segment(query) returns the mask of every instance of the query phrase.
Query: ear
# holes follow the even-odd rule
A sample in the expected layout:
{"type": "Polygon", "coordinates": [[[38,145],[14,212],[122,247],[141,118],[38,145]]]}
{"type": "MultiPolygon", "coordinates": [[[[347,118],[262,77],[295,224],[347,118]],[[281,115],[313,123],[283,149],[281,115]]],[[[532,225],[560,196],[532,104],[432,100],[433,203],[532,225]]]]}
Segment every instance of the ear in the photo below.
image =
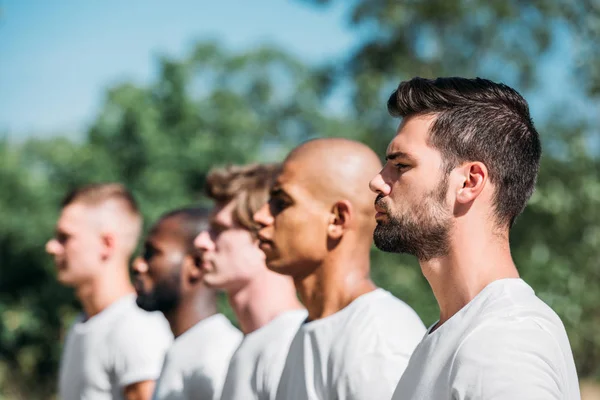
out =
{"type": "Polygon", "coordinates": [[[456,198],[458,203],[466,204],[475,200],[483,190],[488,180],[488,171],[486,166],[480,162],[471,162],[461,166],[461,178],[464,179],[462,187],[458,190],[456,198]]]}
{"type": "Polygon", "coordinates": [[[333,239],[340,239],[348,228],[353,216],[353,211],[352,204],[347,200],[342,200],[335,203],[331,210],[330,218],[328,228],[328,236],[333,239]]]}
{"type": "Polygon", "coordinates": [[[188,254],[184,257],[182,267],[185,278],[186,281],[195,284],[203,279],[203,273],[200,265],[197,265],[193,256],[188,254]]]}
{"type": "Polygon", "coordinates": [[[102,261],[105,261],[111,256],[115,249],[116,243],[115,235],[111,233],[107,232],[102,232],[100,237],[101,241],[101,246],[102,248],[100,253],[102,261]]]}

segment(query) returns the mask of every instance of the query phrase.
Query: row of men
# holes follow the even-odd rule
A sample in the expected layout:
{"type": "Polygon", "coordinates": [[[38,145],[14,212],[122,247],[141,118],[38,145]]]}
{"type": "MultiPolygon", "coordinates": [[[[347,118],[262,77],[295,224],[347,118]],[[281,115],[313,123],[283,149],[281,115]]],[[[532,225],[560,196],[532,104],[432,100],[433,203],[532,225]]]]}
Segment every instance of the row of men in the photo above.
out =
{"type": "Polygon", "coordinates": [[[281,164],[261,164],[214,169],[207,177],[206,193],[214,202],[214,208],[190,207],[167,212],[149,229],[142,254],[133,261],[134,285],[130,283],[128,266],[143,225],[134,197],[120,184],[94,184],[73,191],[63,202],[55,237],[48,242],[47,251],[55,257],[59,282],[74,287],[84,311],[67,336],[61,363],[59,390],[62,400],[140,399],[311,400],[580,399],[579,386],[569,341],[560,319],[520,277],[510,254],[509,231],[534,190],[542,148],[525,100],[512,88],[483,79],[441,78],[434,80],[417,78],[401,83],[388,100],[388,112],[403,118],[381,164],[379,157],[366,145],[342,138],[309,140],[294,149],[281,164]],[[440,319],[427,329],[410,306],[370,281],[370,254],[373,241],[380,250],[416,255],[440,308],[440,319]],[[217,311],[216,291],[224,291],[238,321],[241,332],[217,311]]]}

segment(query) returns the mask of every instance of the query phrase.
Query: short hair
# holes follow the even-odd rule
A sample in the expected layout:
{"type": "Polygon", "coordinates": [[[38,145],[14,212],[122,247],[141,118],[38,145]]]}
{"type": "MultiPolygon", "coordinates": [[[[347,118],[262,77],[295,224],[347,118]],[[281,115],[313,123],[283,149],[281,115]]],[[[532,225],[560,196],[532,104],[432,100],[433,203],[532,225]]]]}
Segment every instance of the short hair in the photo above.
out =
{"type": "Polygon", "coordinates": [[[281,168],[281,163],[268,164],[232,165],[223,168],[212,169],[207,176],[206,189],[207,196],[219,203],[227,203],[235,199],[234,218],[241,226],[251,231],[258,229],[259,225],[254,222],[253,216],[268,200],[270,190],[274,183],[281,168]]]}
{"type": "Polygon", "coordinates": [[[531,119],[527,102],[518,92],[506,85],[479,78],[471,79],[452,77],[432,80],[417,77],[401,83],[388,99],[387,107],[390,115],[403,118],[420,115],[436,115],[429,132],[428,142],[441,152],[447,174],[455,167],[464,162],[479,161],[485,164],[488,169],[490,181],[495,185],[494,202],[494,214],[499,225],[511,227],[517,217],[525,207],[534,190],[542,151],[539,136],[531,119]]]}
{"type": "Polygon", "coordinates": [[[211,209],[206,207],[196,206],[190,206],[173,210],[166,213],[161,216],[155,225],[155,227],[165,220],[173,218],[177,218],[181,229],[182,238],[186,247],[186,251],[189,253],[194,253],[194,240],[201,232],[208,229],[211,213],[211,209]]]}
{"type": "Polygon", "coordinates": [[[118,204],[119,210],[122,210],[126,216],[130,216],[131,220],[127,223],[120,223],[119,230],[122,234],[122,242],[124,251],[130,254],[134,252],[142,229],[142,217],[136,201],[132,193],[123,185],[119,183],[94,183],[79,187],[68,193],[62,201],[61,206],[63,209],[72,204],[78,203],[91,207],[98,207],[110,202],[114,202],[118,204]]]}
{"type": "Polygon", "coordinates": [[[73,190],[66,195],[61,203],[61,207],[64,208],[73,203],[81,203],[90,206],[97,206],[111,200],[115,200],[121,203],[131,214],[139,216],[140,212],[137,202],[132,193],[123,185],[119,183],[93,183],[87,185],[81,186],[73,190]]]}

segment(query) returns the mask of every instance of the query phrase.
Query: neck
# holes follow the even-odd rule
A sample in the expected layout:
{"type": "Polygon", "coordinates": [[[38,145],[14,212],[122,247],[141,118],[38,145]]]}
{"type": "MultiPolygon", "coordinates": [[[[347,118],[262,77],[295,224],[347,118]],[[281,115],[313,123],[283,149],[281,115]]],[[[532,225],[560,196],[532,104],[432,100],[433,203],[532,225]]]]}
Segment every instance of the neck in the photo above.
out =
{"type": "Polygon", "coordinates": [[[171,312],[164,314],[169,324],[174,337],[176,338],[187,331],[201,321],[217,313],[216,300],[213,292],[204,288],[197,291],[187,298],[184,298],[176,309],[171,312]]]}
{"type": "Polygon", "coordinates": [[[120,265],[107,266],[101,275],[92,280],[80,285],[76,289],[76,295],[80,302],[87,317],[90,318],[98,314],[115,302],[125,296],[135,292],[128,275],[127,262],[120,265]]]}
{"type": "Polygon", "coordinates": [[[349,251],[339,248],[331,252],[323,262],[310,274],[304,277],[295,279],[295,284],[302,302],[307,308],[310,321],[324,318],[333,314],[344,308],[361,295],[373,291],[376,287],[369,277],[370,263],[369,250],[359,246],[353,246],[354,251],[349,251]]]}
{"type": "Polygon", "coordinates": [[[489,284],[500,279],[520,277],[511,256],[510,248],[507,236],[503,237],[486,234],[471,232],[454,232],[449,253],[442,257],[420,262],[423,273],[432,288],[440,309],[440,319],[435,328],[440,326],[466,305],[489,284]]]}
{"type": "Polygon", "coordinates": [[[297,298],[292,280],[288,277],[270,271],[265,268],[264,273],[256,276],[247,284],[237,291],[228,292],[228,296],[229,302],[240,324],[241,329],[246,335],[264,326],[282,313],[291,310],[301,309],[302,307],[297,298]]]}

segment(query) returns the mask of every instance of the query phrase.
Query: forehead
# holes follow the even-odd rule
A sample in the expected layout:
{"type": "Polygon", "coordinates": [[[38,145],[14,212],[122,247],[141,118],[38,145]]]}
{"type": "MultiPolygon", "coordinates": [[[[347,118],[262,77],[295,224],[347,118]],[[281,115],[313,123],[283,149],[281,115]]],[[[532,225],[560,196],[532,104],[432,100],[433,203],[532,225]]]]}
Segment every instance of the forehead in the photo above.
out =
{"type": "Polygon", "coordinates": [[[155,242],[182,242],[182,233],[180,221],[176,218],[168,218],[159,222],[152,228],[148,237],[148,241],[155,242]]]}
{"type": "Polygon", "coordinates": [[[62,209],[60,217],[57,223],[57,229],[68,231],[80,230],[92,227],[94,220],[92,217],[94,213],[93,208],[84,205],[80,203],[73,203],[62,209]]]}
{"type": "Polygon", "coordinates": [[[319,185],[319,180],[312,173],[311,169],[313,166],[294,160],[289,160],[284,163],[281,171],[276,180],[275,186],[281,188],[288,194],[295,197],[301,197],[310,196],[313,189],[319,185]]]}
{"type": "Polygon", "coordinates": [[[221,204],[217,204],[213,210],[211,218],[211,221],[227,227],[231,227],[235,225],[235,221],[233,213],[235,209],[236,205],[236,200],[232,198],[229,202],[221,204]]]}
{"type": "Polygon", "coordinates": [[[435,116],[431,115],[424,116],[415,116],[403,119],[398,128],[395,136],[388,146],[387,151],[387,155],[398,153],[404,153],[418,160],[419,159],[436,155],[439,157],[439,151],[429,145],[429,129],[435,120],[435,116]]]}

